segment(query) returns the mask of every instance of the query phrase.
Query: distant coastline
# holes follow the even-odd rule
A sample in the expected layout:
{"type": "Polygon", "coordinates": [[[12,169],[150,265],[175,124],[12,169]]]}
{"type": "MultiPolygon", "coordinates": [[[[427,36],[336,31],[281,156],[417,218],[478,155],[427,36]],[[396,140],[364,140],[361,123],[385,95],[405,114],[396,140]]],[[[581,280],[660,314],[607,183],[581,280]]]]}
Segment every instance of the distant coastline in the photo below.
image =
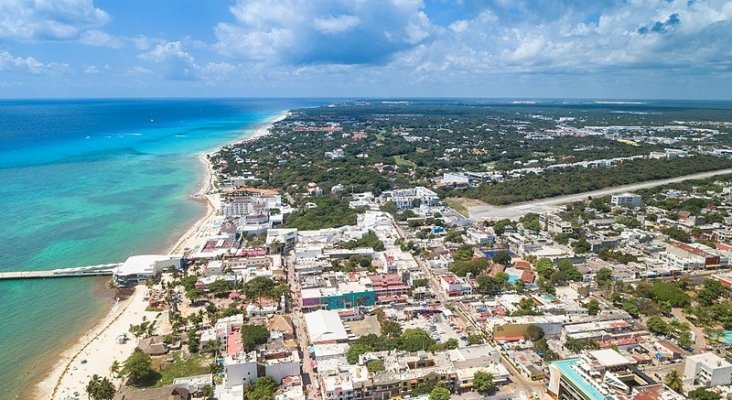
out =
{"type": "MultiPolygon", "coordinates": [[[[21,394],[21,398],[54,399],[62,399],[77,393],[83,396],[85,386],[88,381],[87,375],[98,374],[102,376],[110,376],[109,369],[114,360],[121,363],[137,347],[134,339],[122,345],[116,343],[116,336],[127,331],[129,325],[141,323],[143,316],[154,320],[158,313],[146,311],[145,286],[138,286],[130,297],[117,302],[89,329],[56,356],[48,372],[41,375],[41,380],[30,385],[21,394]]],[[[210,220],[216,216],[220,206],[218,196],[210,192],[214,188],[215,174],[208,157],[228,144],[252,140],[265,136],[270,133],[270,129],[275,123],[284,119],[289,115],[290,111],[286,110],[249,129],[239,138],[198,154],[197,158],[204,167],[197,185],[201,187],[188,198],[197,202],[205,202],[206,208],[203,215],[190,226],[165,252],[170,254],[179,253],[192,246],[210,220]]]]}

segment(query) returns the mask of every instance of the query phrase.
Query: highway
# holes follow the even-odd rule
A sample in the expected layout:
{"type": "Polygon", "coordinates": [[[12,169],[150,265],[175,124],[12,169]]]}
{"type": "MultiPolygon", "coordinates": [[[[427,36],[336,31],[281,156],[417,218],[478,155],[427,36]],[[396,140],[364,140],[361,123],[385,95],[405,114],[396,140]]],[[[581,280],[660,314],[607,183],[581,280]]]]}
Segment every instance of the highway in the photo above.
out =
{"type": "Polygon", "coordinates": [[[647,181],[631,184],[607,188],[586,192],[537,200],[528,202],[516,203],[510,205],[502,206],[483,205],[479,206],[469,207],[470,217],[476,220],[482,220],[496,218],[503,218],[516,219],[528,213],[541,213],[554,210],[556,206],[567,203],[584,200],[590,197],[600,197],[625,192],[655,187],[677,182],[696,179],[703,179],[720,175],[732,174],[732,169],[724,169],[715,171],[706,172],[666,179],[647,181]]]}

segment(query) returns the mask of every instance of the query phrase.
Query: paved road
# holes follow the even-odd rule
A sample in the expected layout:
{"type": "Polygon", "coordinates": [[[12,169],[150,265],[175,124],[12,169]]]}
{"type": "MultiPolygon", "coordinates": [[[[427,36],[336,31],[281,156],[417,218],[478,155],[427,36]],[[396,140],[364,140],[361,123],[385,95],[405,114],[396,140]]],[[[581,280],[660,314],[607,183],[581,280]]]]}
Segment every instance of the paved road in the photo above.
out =
{"type": "Polygon", "coordinates": [[[517,203],[505,206],[498,206],[486,205],[469,207],[470,217],[477,220],[483,220],[493,218],[518,218],[528,213],[541,213],[553,210],[557,206],[566,203],[583,200],[589,196],[598,197],[629,191],[644,189],[692,179],[702,179],[719,175],[732,174],[732,169],[720,170],[688,175],[667,179],[648,181],[602,189],[570,195],[548,198],[529,202],[517,203]]]}

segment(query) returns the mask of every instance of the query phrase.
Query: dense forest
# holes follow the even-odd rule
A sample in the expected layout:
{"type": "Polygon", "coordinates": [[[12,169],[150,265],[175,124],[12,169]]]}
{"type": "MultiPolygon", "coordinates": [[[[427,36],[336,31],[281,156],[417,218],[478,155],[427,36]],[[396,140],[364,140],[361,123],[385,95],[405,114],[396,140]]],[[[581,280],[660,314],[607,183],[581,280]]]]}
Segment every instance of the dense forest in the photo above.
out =
{"type": "MultiPolygon", "coordinates": [[[[696,154],[702,145],[726,147],[730,140],[729,110],[712,110],[675,104],[657,105],[564,104],[552,103],[531,105],[494,102],[446,101],[374,102],[350,102],[322,107],[293,110],[288,118],[275,124],[271,134],[253,141],[228,146],[212,158],[225,175],[254,177],[249,186],[275,188],[294,197],[298,206],[312,199],[302,195],[308,183],[315,182],[326,195],[335,187],[339,197],[352,193],[370,191],[377,195],[387,190],[418,185],[432,187],[448,172],[511,171],[529,166],[533,168],[591,160],[644,155],[667,148],[666,139],[674,141],[672,148],[681,148],[696,154]],[[702,131],[663,130],[668,126],[677,126],[685,120],[702,131]],[[585,126],[613,127],[613,133],[583,132],[585,126]],[[644,140],[644,135],[657,139],[644,140]]],[[[705,155],[701,152],[693,157],[670,160],[632,160],[613,167],[592,169],[568,168],[510,178],[503,182],[470,188],[441,187],[438,192],[442,197],[464,196],[499,204],[567,194],[641,181],[664,178],[730,167],[732,163],[727,159],[705,155]]],[[[313,219],[303,217],[327,212],[321,209],[316,211],[301,210],[287,225],[310,226],[313,219]]],[[[329,226],[353,220],[340,203],[327,203],[327,208],[338,205],[337,218],[330,219],[329,226]]]]}
{"type": "Polygon", "coordinates": [[[669,160],[631,160],[613,168],[610,174],[607,168],[576,168],[565,170],[561,172],[548,172],[541,175],[532,174],[516,179],[494,184],[487,184],[464,191],[464,196],[481,200],[491,204],[502,205],[536,199],[577,193],[615,186],[650,180],[661,179],[726,168],[732,168],[732,160],[722,159],[716,157],[699,155],[692,157],[669,160]]]}

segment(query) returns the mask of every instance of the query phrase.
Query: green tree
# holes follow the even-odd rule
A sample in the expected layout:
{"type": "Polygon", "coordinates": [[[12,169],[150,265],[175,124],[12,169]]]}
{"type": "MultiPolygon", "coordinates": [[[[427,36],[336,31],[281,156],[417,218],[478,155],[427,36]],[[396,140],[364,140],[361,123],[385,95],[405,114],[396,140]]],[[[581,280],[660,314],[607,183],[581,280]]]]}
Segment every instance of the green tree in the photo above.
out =
{"type": "Polygon", "coordinates": [[[547,258],[542,258],[537,261],[535,265],[535,269],[539,276],[546,280],[550,279],[555,270],[553,264],[551,260],[547,258]]]}
{"type": "Polygon", "coordinates": [[[704,388],[698,388],[694,390],[687,393],[687,398],[690,400],[720,400],[721,396],[714,392],[707,390],[704,388]]]}
{"type": "Polygon", "coordinates": [[[677,393],[681,393],[683,386],[682,378],[681,377],[676,369],[672,369],[669,373],[666,374],[664,381],[666,385],[677,393]]]}
{"type": "Polygon", "coordinates": [[[364,354],[373,350],[372,347],[364,343],[354,343],[349,346],[349,348],[346,353],[346,357],[348,362],[353,365],[357,363],[361,354],[364,354]]]}
{"type": "Polygon", "coordinates": [[[132,354],[123,362],[122,375],[127,377],[130,385],[143,387],[153,385],[157,379],[159,375],[152,367],[152,358],[137,347],[132,354]]]}
{"type": "Polygon", "coordinates": [[[435,343],[434,341],[428,333],[422,329],[417,328],[405,330],[401,336],[401,342],[400,349],[405,351],[414,352],[422,350],[429,350],[435,343]]]}
{"type": "Polygon", "coordinates": [[[467,341],[469,345],[473,345],[482,344],[484,343],[483,337],[480,335],[470,335],[467,337],[467,341]]]}
{"type": "Polygon", "coordinates": [[[207,384],[208,385],[204,385],[201,389],[201,396],[202,396],[204,400],[212,400],[214,395],[214,390],[212,386],[207,384]]]}
{"type": "Polygon", "coordinates": [[[435,386],[430,393],[429,398],[429,400],[449,400],[451,395],[450,396],[450,391],[446,388],[442,386],[435,386]]]}
{"type": "Polygon", "coordinates": [[[598,314],[600,310],[600,306],[598,301],[594,299],[591,299],[587,304],[588,315],[593,315],[593,316],[598,314]]]}
{"type": "Polygon", "coordinates": [[[429,395],[434,388],[435,386],[429,383],[425,382],[418,384],[411,392],[411,396],[413,397],[417,397],[423,395],[429,395]]]}
{"type": "Polygon", "coordinates": [[[225,297],[232,288],[232,284],[224,280],[220,279],[213,282],[208,285],[208,290],[213,293],[215,297],[225,297]]]}
{"type": "Polygon", "coordinates": [[[473,247],[469,245],[461,245],[455,252],[452,257],[454,261],[468,261],[472,260],[474,252],[473,247]]]}
{"type": "Polygon", "coordinates": [[[367,366],[368,371],[372,373],[383,371],[385,370],[385,368],[383,360],[378,359],[376,360],[372,360],[368,361],[366,366],[367,366]]]}
{"type": "Polygon", "coordinates": [[[266,343],[269,339],[270,333],[266,327],[259,325],[243,325],[241,329],[241,333],[242,341],[243,346],[246,351],[251,351],[255,349],[258,345],[266,343]]]}
{"type": "Polygon", "coordinates": [[[500,264],[507,265],[511,264],[511,257],[507,251],[501,250],[497,252],[496,252],[494,256],[493,257],[493,262],[500,264]]]}
{"type": "Polygon", "coordinates": [[[711,279],[705,279],[703,282],[703,288],[697,292],[697,301],[703,306],[708,306],[712,305],[715,301],[719,300],[725,290],[721,283],[717,280],[711,279]]]}
{"type": "Polygon", "coordinates": [[[253,383],[246,388],[245,396],[246,400],[274,400],[274,396],[277,390],[278,385],[272,377],[268,376],[264,376],[259,378],[253,383]]]}
{"type": "Polygon", "coordinates": [[[389,320],[384,320],[381,324],[381,331],[382,335],[386,336],[395,337],[402,335],[402,330],[400,324],[396,322],[389,320]]]}
{"type": "Polygon", "coordinates": [[[200,349],[200,338],[198,334],[197,334],[195,330],[189,330],[187,336],[188,339],[187,344],[190,352],[193,353],[198,353],[200,349]]]}
{"type": "Polygon", "coordinates": [[[661,317],[657,316],[650,316],[646,322],[646,326],[650,332],[661,335],[665,335],[669,334],[670,330],[669,326],[661,317]]]}
{"type": "Polygon", "coordinates": [[[568,337],[565,342],[565,347],[573,352],[578,353],[584,350],[591,350],[598,349],[599,347],[598,343],[593,340],[589,339],[576,339],[568,337]]]}
{"type": "Polygon", "coordinates": [[[535,342],[540,340],[544,338],[545,334],[544,330],[539,326],[534,324],[532,324],[527,327],[526,332],[524,335],[524,338],[530,341],[535,342]]]}
{"type": "Polygon", "coordinates": [[[397,214],[398,210],[397,204],[393,201],[386,201],[380,208],[381,211],[386,212],[390,214],[395,215],[397,214]]]}
{"type": "Polygon", "coordinates": [[[272,298],[272,293],[275,288],[276,284],[271,278],[265,277],[256,277],[244,283],[243,292],[247,299],[254,300],[258,299],[262,297],[272,298]]]}
{"type": "Polygon", "coordinates": [[[474,376],[473,385],[476,391],[484,394],[489,392],[494,389],[495,385],[492,374],[482,370],[480,370],[475,372],[474,376]]]}
{"type": "Polygon", "coordinates": [[[199,289],[193,288],[194,289],[187,290],[185,294],[192,304],[196,302],[196,301],[205,297],[205,293],[204,291],[199,289]]]}
{"type": "Polygon", "coordinates": [[[413,287],[415,288],[424,287],[428,287],[429,280],[426,278],[421,278],[413,280],[413,287]]]}
{"type": "Polygon", "coordinates": [[[661,230],[662,233],[669,236],[671,239],[686,243],[691,242],[691,238],[690,234],[678,228],[666,228],[661,230]]]}
{"type": "Polygon", "coordinates": [[[91,400],[111,400],[116,392],[116,389],[113,383],[106,377],[102,378],[98,375],[94,374],[90,380],[86,387],[86,392],[91,400]]]}
{"type": "Polygon", "coordinates": [[[120,363],[116,360],[114,360],[110,367],[110,372],[112,375],[113,376],[118,376],[120,372],[121,368],[120,363]]]}
{"type": "Polygon", "coordinates": [[[636,317],[640,314],[640,309],[634,304],[630,301],[625,301],[622,306],[624,311],[628,312],[631,316],[636,317]]]}
{"type": "Polygon", "coordinates": [[[540,220],[539,214],[533,213],[529,213],[520,219],[520,221],[524,228],[533,231],[537,232],[541,230],[540,220]]]}
{"type": "Polygon", "coordinates": [[[691,332],[687,330],[678,333],[677,337],[677,341],[680,347],[681,347],[688,350],[692,350],[693,346],[693,343],[691,339],[691,332]]]}
{"type": "Polygon", "coordinates": [[[589,252],[591,249],[591,245],[586,239],[582,238],[574,242],[572,246],[575,252],[580,254],[589,252]]]}
{"type": "Polygon", "coordinates": [[[603,267],[596,272],[595,277],[595,281],[597,285],[602,287],[608,285],[612,280],[612,270],[606,267],[603,267]]]}

